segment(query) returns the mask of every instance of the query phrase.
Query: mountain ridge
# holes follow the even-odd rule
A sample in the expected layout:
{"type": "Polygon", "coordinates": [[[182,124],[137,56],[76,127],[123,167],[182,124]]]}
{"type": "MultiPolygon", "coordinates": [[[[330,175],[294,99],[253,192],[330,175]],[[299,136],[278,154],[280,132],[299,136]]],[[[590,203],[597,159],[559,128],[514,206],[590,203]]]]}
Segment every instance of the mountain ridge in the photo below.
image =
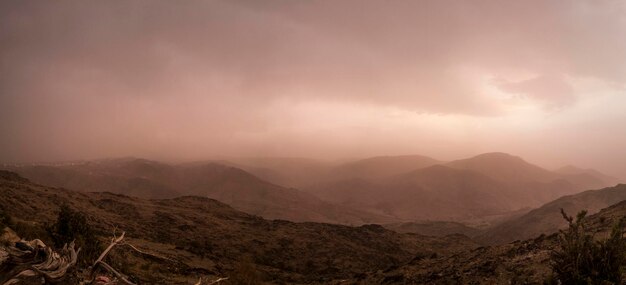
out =
{"type": "Polygon", "coordinates": [[[271,219],[284,219],[296,221],[309,221],[332,222],[344,224],[359,224],[375,222],[394,221],[392,218],[340,207],[321,200],[308,193],[291,188],[285,188],[262,180],[244,170],[215,163],[206,163],[195,165],[171,165],[143,159],[126,159],[89,162],[64,166],[33,166],[12,169],[37,183],[89,192],[105,191],[147,198],[171,198],[184,195],[196,195],[214,198],[249,213],[258,214],[271,219]]]}

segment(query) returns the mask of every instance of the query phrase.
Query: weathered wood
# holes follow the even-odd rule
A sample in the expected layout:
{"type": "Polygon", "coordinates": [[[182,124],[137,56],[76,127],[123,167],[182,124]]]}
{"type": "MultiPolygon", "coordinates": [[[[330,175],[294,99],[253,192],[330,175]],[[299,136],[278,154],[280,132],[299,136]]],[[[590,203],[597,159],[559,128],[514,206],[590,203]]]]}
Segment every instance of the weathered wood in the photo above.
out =
{"type": "Polygon", "coordinates": [[[0,272],[0,276],[9,277],[7,278],[0,278],[0,280],[6,280],[3,284],[34,284],[55,283],[64,279],[69,269],[75,266],[80,249],[75,250],[75,243],[66,244],[59,252],[54,251],[51,247],[46,246],[42,241],[38,240],[27,241],[23,241],[16,242],[14,246],[6,247],[1,251],[8,255],[4,262],[6,272],[0,272]]]}
{"type": "Polygon", "coordinates": [[[99,261],[98,264],[99,265],[104,268],[108,271],[115,275],[118,279],[122,280],[125,284],[130,285],[136,285],[136,284],[130,281],[122,274],[106,263],[102,261],[99,261]]]}
{"type": "Polygon", "coordinates": [[[204,281],[202,277],[200,278],[199,278],[198,282],[193,285],[209,285],[216,284],[229,279],[228,277],[221,277],[215,280],[211,281],[206,280],[207,283],[204,283],[205,279],[204,281]]]}
{"type": "Polygon", "coordinates": [[[143,255],[144,255],[157,259],[169,261],[174,263],[178,263],[179,261],[163,256],[141,250],[133,245],[127,242],[126,242],[119,244],[121,245],[125,245],[129,247],[135,251],[143,255]]]}
{"type": "Polygon", "coordinates": [[[44,263],[38,264],[32,266],[34,270],[43,275],[46,281],[53,282],[63,278],[66,274],[68,270],[76,264],[78,255],[81,249],[75,250],[75,244],[73,240],[69,246],[66,244],[61,252],[62,255],[52,251],[48,248],[50,254],[48,258],[44,263]]]}
{"type": "Polygon", "coordinates": [[[125,233],[123,231],[119,238],[118,236],[117,238],[114,237],[108,247],[105,249],[94,263],[94,268],[96,264],[104,259],[104,257],[108,254],[110,250],[114,247],[120,242],[124,239],[125,233]]]}

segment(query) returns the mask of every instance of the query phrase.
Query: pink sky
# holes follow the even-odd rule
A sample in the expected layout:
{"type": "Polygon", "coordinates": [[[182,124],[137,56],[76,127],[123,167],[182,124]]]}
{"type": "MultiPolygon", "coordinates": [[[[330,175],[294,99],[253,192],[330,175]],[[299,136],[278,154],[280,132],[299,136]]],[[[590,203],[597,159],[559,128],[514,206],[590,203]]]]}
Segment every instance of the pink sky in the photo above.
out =
{"type": "Polygon", "coordinates": [[[0,162],[48,161],[133,156],[167,160],[193,160],[221,156],[297,156],[331,159],[388,154],[425,154],[441,159],[454,159],[492,151],[509,152],[549,168],[570,164],[594,168],[626,178],[626,1],[442,1],[10,1],[0,2],[0,162]]]}

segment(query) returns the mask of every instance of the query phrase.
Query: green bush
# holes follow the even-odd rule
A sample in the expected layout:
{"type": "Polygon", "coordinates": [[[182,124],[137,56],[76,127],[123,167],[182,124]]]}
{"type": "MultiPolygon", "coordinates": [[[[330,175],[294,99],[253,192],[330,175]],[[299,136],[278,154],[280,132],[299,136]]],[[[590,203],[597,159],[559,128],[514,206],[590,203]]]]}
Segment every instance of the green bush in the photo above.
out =
{"type": "Polygon", "coordinates": [[[81,253],[79,257],[79,263],[86,265],[91,264],[98,257],[102,250],[102,247],[93,230],[87,222],[86,216],[82,213],[74,210],[66,205],[62,205],[56,221],[55,223],[46,227],[48,234],[54,243],[55,247],[59,248],[73,241],[76,241],[76,246],[81,248],[81,253]]]}
{"type": "Polygon", "coordinates": [[[560,231],[558,245],[551,257],[554,278],[562,284],[621,284],[623,279],[621,272],[626,260],[626,242],[623,237],[624,223],[623,219],[617,222],[613,228],[607,240],[594,240],[594,234],[588,232],[585,226],[586,211],[582,211],[577,215],[575,219],[561,210],[563,217],[568,223],[568,229],[560,231]]]}

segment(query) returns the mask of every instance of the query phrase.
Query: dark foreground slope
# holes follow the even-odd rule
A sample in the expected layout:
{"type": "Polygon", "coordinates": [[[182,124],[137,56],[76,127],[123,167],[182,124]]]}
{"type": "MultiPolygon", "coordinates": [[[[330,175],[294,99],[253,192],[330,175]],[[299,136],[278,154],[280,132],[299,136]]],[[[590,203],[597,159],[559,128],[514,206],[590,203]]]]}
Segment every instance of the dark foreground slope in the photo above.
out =
{"type": "Polygon", "coordinates": [[[462,234],[469,237],[473,237],[481,233],[481,230],[457,222],[435,221],[423,221],[421,222],[410,222],[386,224],[383,226],[386,228],[401,233],[417,233],[430,236],[445,236],[453,234],[462,234]]]}
{"type": "MultiPolygon", "coordinates": [[[[284,221],[270,221],[235,210],[227,205],[211,199],[191,196],[161,200],[147,200],[109,193],[85,193],[37,185],[13,173],[0,171],[0,206],[20,224],[33,229],[39,228],[43,223],[52,222],[61,205],[65,204],[86,214],[90,223],[103,238],[111,235],[114,229],[125,231],[129,241],[143,250],[170,258],[172,262],[166,263],[128,254],[124,255],[123,270],[141,281],[149,283],[188,284],[201,276],[233,276],[242,263],[249,263],[263,280],[276,284],[287,283],[327,283],[359,276],[366,272],[373,272],[404,264],[418,256],[444,255],[473,247],[473,243],[463,236],[451,236],[443,238],[434,238],[410,234],[399,234],[375,225],[356,227],[315,223],[296,223],[284,221]]],[[[37,231],[32,230],[30,235],[36,235],[37,231]]]]}
{"type": "MultiPolygon", "coordinates": [[[[551,276],[550,259],[550,254],[557,247],[558,234],[542,235],[535,238],[503,245],[480,247],[451,255],[416,258],[403,265],[391,268],[385,271],[371,272],[350,280],[342,284],[543,284],[551,276]]],[[[587,218],[585,225],[588,231],[594,234],[595,238],[605,239],[616,222],[626,216],[626,201],[622,201],[599,212],[587,218]]]]}

